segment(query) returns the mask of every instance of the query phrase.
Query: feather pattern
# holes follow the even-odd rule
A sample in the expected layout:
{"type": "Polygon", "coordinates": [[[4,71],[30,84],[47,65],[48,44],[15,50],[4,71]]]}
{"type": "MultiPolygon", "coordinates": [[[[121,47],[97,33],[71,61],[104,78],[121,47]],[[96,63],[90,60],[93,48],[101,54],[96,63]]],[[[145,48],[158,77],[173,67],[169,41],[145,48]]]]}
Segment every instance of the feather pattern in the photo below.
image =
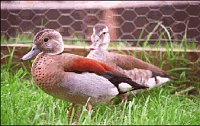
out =
{"type": "Polygon", "coordinates": [[[155,77],[161,77],[168,78],[168,80],[166,80],[166,82],[170,80],[170,79],[166,72],[158,67],[154,65],[150,64],[132,56],[120,54],[112,52],[108,52],[107,49],[109,45],[110,41],[110,38],[108,28],[105,24],[96,24],[93,29],[93,33],[91,37],[92,45],[90,46],[91,50],[87,56],[87,58],[94,59],[101,62],[105,63],[120,71],[125,75],[130,78],[135,82],[149,87],[156,86],[158,83],[158,81],[155,81],[155,77]],[[101,34],[104,33],[103,35],[101,34]],[[94,39],[97,38],[99,39],[94,39]]]}

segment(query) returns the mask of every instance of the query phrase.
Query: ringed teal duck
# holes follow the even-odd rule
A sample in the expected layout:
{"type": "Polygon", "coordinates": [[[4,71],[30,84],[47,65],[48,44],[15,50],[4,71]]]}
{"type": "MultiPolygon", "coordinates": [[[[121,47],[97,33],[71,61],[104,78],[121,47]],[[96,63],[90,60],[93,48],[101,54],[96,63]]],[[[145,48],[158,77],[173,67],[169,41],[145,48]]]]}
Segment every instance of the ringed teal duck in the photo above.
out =
{"type": "Polygon", "coordinates": [[[113,98],[121,93],[119,88],[119,84],[124,82],[131,84],[134,90],[146,88],[148,87],[140,85],[133,81],[121,72],[114,68],[106,64],[99,62],[95,60],[72,54],[67,53],[63,53],[64,45],[62,37],[60,33],[52,29],[46,29],[37,33],[34,38],[32,48],[27,54],[22,57],[22,60],[28,60],[36,56],[31,69],[32,76],[37,85],[41,89],[48,94],[56,97],[62,99],[67,100],[73,103],[72,105],[77,104],[84,104],[88,103],[88,105],[92,105],[101,102],[109,102],[113,98]],[[90,98],[89,102],[87,100],[90,98]]]}
{"type": "Polygon", "coordinates": [[[92,45],[91,43],[90,50],[91,50],[87,56],[87,58],[94,59],[101,62],[105,63],[111,66],[116,69],[126,72],[127,76],[129,76],[134,81],[142,85],[148,86],[148,87],[152,88],[160,85],[166,82],[171,80],[171,79],[164,70],[163,70],[158,67],[143,61],[139,59],[132,56],[120,54],[112,52],[108,52],[108,48],[110,41],[109,29],[106,25],[102,23],[97,23],[93,28],[93,34],[91,35],[91,39],[92,45]]]}

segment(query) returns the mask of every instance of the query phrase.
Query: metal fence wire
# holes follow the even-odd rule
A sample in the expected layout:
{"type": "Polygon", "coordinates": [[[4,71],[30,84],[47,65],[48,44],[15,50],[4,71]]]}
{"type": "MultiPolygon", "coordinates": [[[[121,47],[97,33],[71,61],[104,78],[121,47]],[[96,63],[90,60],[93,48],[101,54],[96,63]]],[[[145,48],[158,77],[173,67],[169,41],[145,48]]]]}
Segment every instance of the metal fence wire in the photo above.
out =
{"type": "Polygon", "coordinates": [[[110,7],[106,6],[106,0],[103,4],[101,1],[102,6],[98,5],[98,1],[96,1],[96,6],[92,1],[84,3],[84,2],[54,2],[22,2],[20,3],[6,2],[2,2],[1,13],[1,35],[5,35],[6,37],[11,38],[15,37],[17,33],[20,33],[32,35],[44,28],[50,28],[54,29],[59,30],[65,39],[71,40],[75,40],[77,36],[84,40],[89,40],[92,33],[92,29],[95,24],[100,22],[105,23],[109,26],[112,41],[119,41],[123,40],[135,42],[139,39],[145,39],[149,33],[153,33],[151,37],[152,41],[156,40],[163,35],[162,39],[169,39],[169,37],[178,41],[182,39],[185,34],[187,35],[187,40],[195,42],[200,43],[200,2],[170,2],[172,3],[161,1],[150,1],[141,3],[137,2],[131,2],[129,1],[117,4],[113,1],[108,3],[110,4],[110,7]],[[159,21],[164,27],[159,26],[156,30],[155,28],[157,25],[159,21]],[[87,4],[93,4],[93,7],[91,7],[87,4]],[[40,4],[45,4],[45,7],[40,4]]]}

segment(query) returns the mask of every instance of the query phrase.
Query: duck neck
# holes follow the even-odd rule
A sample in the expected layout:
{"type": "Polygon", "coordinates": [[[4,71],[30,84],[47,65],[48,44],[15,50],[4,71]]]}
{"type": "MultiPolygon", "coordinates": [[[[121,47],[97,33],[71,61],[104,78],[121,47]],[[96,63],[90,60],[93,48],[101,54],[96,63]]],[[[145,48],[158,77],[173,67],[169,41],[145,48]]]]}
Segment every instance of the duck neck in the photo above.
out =
{"type": "Polygon", "coordinates": [[[108,44],[102,43],[104,44],[100,44],[98,50],[99,51],[107,51],[108,49],[109,44],[108,44]]]}
{"type": "Polygon", "coordinates": [[[101,41],[102,41],[100,45],[99,46],[98,50],[103,51],[107,51],[108,49],[108,48],[110,41],[110,36],[108,32],[106,35],[105,33],[105,35],[101,41]]]}

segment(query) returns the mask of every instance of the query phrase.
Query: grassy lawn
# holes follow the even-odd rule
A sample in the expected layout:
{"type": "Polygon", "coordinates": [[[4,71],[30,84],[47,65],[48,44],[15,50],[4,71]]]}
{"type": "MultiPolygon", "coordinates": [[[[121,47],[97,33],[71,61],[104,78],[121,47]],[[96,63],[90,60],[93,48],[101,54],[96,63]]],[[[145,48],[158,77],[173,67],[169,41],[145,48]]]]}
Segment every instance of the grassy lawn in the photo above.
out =
{"type": "Polygon", "coordinates": [[[172,93],[176,88],[173,83],[180,83],[181,81],[167,83],[161,87],[158,87],[149,91],[143,91],[131,97],[128,102],[122,104],[120,103],[116,103],[117,99],[110,105],[100,105],[94,106],[93,110],[91,114],[86,111],[84,106],[77,105],[76,112],[73,117],[72,121],[68,122],[67,117],[67,108],[70,108],[71,103],[54,98],[46,94],[41,90],[37,88],[31,78],[29,73],[20,69],[14,72],[14,73],[7,69],[6,69],[4,65],[1,68],[1,124],[66,124],[75,124],[75,122],[79,124],[196,124],[200,124],[200,96],[188,96],[188,91],[186,91],[182,94],[176,94],[172,93]],[[28,76],[29,80],[24,78],[28,76]]]}
{"type": "MultiPolygon", "coordinates": [[[[182,43],[175,45],[170,43],[164,46],[167,50],[166,55],[170,68],[168,72],[172,75],[176,76],[179,80],[169,82],[162,86],[148,91],[142,91],[130,97],[128,101],[121,104],[118,98],[114,99],[111,104],[107,105],[101,104],[94,106],[92,113],[88,113],[85,108],[85,106],[77,105],[72,117],[70,121],[67,120],[67,116],[68,108],[71,107],[71,103],[57,99],[46,94],[36,86],[32,79],[31,75],[27,70],[20,68],[16,68],[10,65],[12,62],[12,52],[10,55],[10,61],[1,65],[1,124],[11,124],[15,125],[24,124],[105,124],[109,125],[116,124],[155,124],[180,124],[200,125],[200,95],[199,91],[200,85],[200,79],[198,74],[200,70],[200,59],[194,62],[191,62],[184,59],[185,55],[181,57],[182,62],[179,65],[176,60],[181,58],[169,51],[177,46],[186,50],[191,48],[196,49],[198,48],[194,45],[188,45],[184,40],[182,43]]],[[[141,58],[147,62],[154,63],[154,61],[148,61],[150,54],[144,53],[141,58]]],[[[161,60],[159,67],[164,68],[162,59],[158,59],[161,60]]],[[[159,45],[154,44],[153,47],[157,48],[159,45]]],[[[147,47],[148,45],[144,43],[143,48],[147,47]]],[[[1,53],[1,58],[4,56],[1,53]]],[[[28,40],[26,37],[24,40],[28,40]]],[[[17,40],[21,42],[21,39],[17,40]]]]}

